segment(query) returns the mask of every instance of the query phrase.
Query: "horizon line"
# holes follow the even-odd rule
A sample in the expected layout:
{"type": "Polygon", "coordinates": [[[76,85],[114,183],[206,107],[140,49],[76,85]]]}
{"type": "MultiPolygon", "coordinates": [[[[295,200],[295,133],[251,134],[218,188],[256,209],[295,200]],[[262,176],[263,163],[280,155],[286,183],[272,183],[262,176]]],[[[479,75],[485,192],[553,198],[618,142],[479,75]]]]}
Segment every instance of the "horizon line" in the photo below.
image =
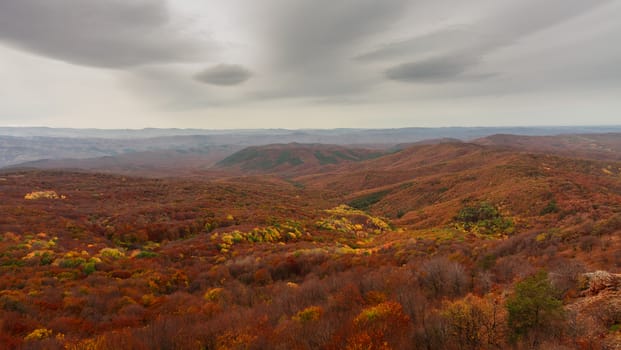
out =
{"type": "Polygon", "coordinates": [[[325,128],[281,128],[277,127],[255,128],[212,128],[190,127],[185,128],[175,127],[154,127],[132,128],[108,128],[86,127],[75,127],[33,126],[0,125],[0,129],[54,129],[58,130],[62,129],[69,130],[88,130],[111,131],[134,131],[157,130],[179,130],[183,131],[188,130],[217,131],[240,131],[283,130],[287,131],[318,130],[389,130],[412,129],[479,129],[483,128],[488,129],[501,129],[508,128],[515,129],[538,128],[608,128],[621,128],[621,124],[560,124],[558,125],[550,124],[544,125],[509,125],[505,126],[493,125],[484,125],[466,126],[462,125],[442,126],[412,126],[390,127],[347,127],[325,128]]]}

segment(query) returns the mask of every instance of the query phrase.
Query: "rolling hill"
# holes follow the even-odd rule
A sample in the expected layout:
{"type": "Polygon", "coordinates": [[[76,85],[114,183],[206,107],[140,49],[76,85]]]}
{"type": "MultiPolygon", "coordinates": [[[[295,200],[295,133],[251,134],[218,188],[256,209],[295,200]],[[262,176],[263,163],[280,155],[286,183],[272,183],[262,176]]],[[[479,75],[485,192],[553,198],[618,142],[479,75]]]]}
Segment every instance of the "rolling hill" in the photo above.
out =
{"type": "Polygon", "coordinates": [[[323,172],[344,164],[357,163],[383,155],[382,151],[333,145],[315,144],[304,144],[292,143],[290,144],[276,144],[264,146],[250,147],[242,150],[218,162],[216,168],[231,171],[236,171],[248,174],[276,174],[289,176],[307,173],[323,172]]]}
{"type": "Polygon", "coordinates": [[[546,216],[540,214],[552,200],[563,210],[578,212],[594,216],[598,215],[591,206],[595,202],[610,203],[598,207],[598,211],[612,212],[618,210],[621,199],[618,194],[621,189],[621,163],[567,158],[557,156],[514,152],[506,149],[467,143],[449,143],[411,147],[397,153],[353,165],[346,165],[335,172],[303,176],[293,179],[310,188],[332,191],[334,196],[345,198],[350,205],[381,215],[393,218],[398,223],[415,227],[431,227],[449,223],[465,203],[487,201],[495,203],[506,210],[507,214],[513,216],[519,221],[528,222],[531,227],[548,224],[546,216]],[[583,196],[587,191],[591,197],[583,196]]]}
{"type": "Polygon", "coordinates": [[[621,161],[621,133],[606,133],[602,134],[578,134],[547,136],[531,136],[500,134],[493,135],[471,141],[477,144],[502,147],[540,153],[552,153],[570,157],[575,157],[589,159],[610,160],[621,161]]]}

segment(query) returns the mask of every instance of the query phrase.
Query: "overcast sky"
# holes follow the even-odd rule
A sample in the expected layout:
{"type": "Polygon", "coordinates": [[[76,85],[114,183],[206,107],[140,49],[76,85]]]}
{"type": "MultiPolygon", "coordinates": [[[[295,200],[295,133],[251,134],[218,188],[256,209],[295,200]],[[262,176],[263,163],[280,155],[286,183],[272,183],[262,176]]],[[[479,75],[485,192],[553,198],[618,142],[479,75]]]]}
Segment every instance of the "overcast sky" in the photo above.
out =
{"type": "Polygon", "coordinates": [[[0,125],[115,128],[168,127],[189,128],[323,128],[346,127],[385,128],[412,126],[473,126],[621,124],[621,1],[617,0],[205,0],[0,0],[0,125]]]}

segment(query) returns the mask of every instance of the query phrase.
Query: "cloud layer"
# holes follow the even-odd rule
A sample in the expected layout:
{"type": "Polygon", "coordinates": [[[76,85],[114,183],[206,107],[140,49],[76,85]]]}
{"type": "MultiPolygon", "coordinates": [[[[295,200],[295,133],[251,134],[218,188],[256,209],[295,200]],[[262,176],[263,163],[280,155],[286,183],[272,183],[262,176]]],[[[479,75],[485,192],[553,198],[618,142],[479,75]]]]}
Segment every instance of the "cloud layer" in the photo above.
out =
{"type": "Polygon", "coordinates": [[[386,78],[406,82],[426,82],[449,81],[469,76],[464,73],[481,62],[488,55],[497,50],[515,43],[524,37],[555,26],[610,2],[606,0],[587,2],[579,0],[546,0],[546,7],[536,6],[528,1],[518,2],[474,23],[462,27],[446,28],[418,37],[397,43],[390,44],[384,47],[359,56],[360,60],[376,60],[433,54],[434,56],[398,64],[386,70],[386,78]]]}
{"type": "Polygon", "coordinates": [[[179,28],[175,28],[167,3],[162,0],[116,0],[94,1],[70,0],[20,0],[0,2],[0,40],[8,45],[59,60],[80,65],[108,68],[124,68],[138,65],[199,60],[209,52],[209,44],[195,38],[190,38],[181,33],[179,28]]]}
{"type": "MultiPolygon", "coordinates": [[[[612,44],[621,36],[621,4],[612,0],[507,0],[458,2],[447,0],[267,0],[263,1],[123,0],[90,1],[76,0],[21,0],[0,2],[0,72],[7,81],[0,94],[14,102],[0,107],[0,123],[15,115],[39,115],[38,120],[69,124],[85,102],[111,95],[124,103],[106,104],[122,124],[125,114],[151,116],[154,120],[208,127],[237,118],[242,127],[258,115],[270,115],[271,127],[294,115],[317,115],[317,125],[334,123],[333,116],[342,115],[347,126],[356,126],[356,116],[364,115],[365,125],[397,126],[430,120],[453,125],[473,122],[489,123],[488,117],[476,117],[484,110],[496,114],[545,100],[541,113],[524,112],[538,122],[542,114],[567,115],[582,109],[570,106],[578,96],[592,96],[596,90],[600,97],[587,100],[602,113],[602,121],[611,120],[621,112],[621,103],[606,96],[615,96],[621,88],[621,75],[617,64],[621,58],[621,49],[612,44]],[[42,106],[18,107],[37,97],[42,106]],[[53,90],[54,98],[39,99],[53,90]],[[54,116],[44,115],[53,109],[54,116]],[[57,80],[61,70],[63,81],[57,80]]],[[[498,115],[499,123],[511,124],[511,120],[498,115]]],[[[100,108],[94,105],[87,110],[97,114],[100,108]]]]}

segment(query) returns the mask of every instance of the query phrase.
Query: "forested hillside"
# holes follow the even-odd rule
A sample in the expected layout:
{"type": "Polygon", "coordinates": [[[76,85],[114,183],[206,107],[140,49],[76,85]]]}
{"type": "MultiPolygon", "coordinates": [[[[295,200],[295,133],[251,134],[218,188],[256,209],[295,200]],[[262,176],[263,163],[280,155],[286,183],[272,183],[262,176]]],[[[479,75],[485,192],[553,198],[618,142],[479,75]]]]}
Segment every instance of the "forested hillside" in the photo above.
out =
{"type": "MultiPolygon", "coordinates": [[[[268,349],[429,349],[558,348],[611,349],[619,346],[621,315],[620,291],[621,245],[621,163],[529,153],[495,146],[451,142],[413,146],[390,154],[321,165],[306,167],[302,173],[245,175],[237,164],[221,164],[221,175],[150,178],[56,170],[6,171],[0,175],[0,316],[0,344],[9,349],[268,349]]],[[[318,146],[296,145],[296,154],[314,156],[318,146]]]]}

